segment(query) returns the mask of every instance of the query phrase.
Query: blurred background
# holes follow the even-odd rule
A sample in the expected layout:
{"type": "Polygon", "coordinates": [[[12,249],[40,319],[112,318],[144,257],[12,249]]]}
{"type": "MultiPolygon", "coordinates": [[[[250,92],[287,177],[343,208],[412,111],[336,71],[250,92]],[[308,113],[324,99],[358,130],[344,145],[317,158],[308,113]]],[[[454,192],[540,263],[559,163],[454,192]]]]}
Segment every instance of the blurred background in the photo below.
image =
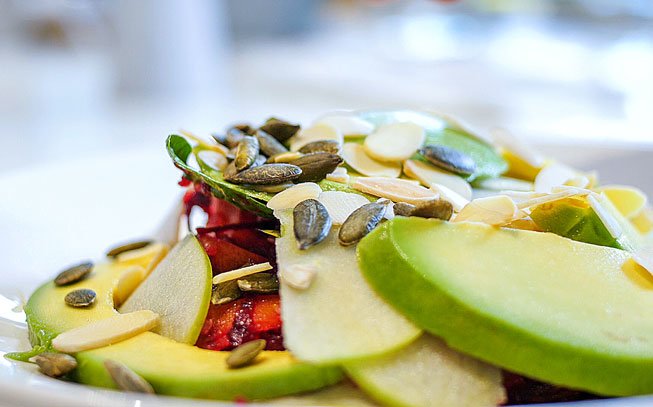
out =
{"type": "Polygon", "coordinates": [[[457,1],[271,0],[115,0],[0,0],[0,174],[79,157],[93,157],[115,152],[154,149],[162,155],[164,137],[181,127],[204,135],[237,120],[261,121],[270,114],[305,123],[326,110],[377,107],[420,107],[451,113],[479,127],[502,125],[539,143],[627,143],[632,146],[651,146],[653,136],[653,0],[461,0],[457,1]]]}

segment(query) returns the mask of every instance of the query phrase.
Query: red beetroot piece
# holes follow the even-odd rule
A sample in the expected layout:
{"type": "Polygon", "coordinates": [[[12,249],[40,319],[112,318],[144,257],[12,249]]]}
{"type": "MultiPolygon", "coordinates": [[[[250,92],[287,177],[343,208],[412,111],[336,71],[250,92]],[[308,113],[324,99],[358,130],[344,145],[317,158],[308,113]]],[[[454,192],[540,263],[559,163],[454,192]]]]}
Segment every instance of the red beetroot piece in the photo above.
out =
{"type": "Polygon", "coordinates": [[[258,295],[244,298],[221,305],[211,305],[199,338],[196,345],[201,348],[213,350],[229,350],[243,343],[257,339],[265,339],[267,343],[266,350],[283,350],[283,342],[281,334],[280,300],[277,294],[272,295],[258,295]]]}

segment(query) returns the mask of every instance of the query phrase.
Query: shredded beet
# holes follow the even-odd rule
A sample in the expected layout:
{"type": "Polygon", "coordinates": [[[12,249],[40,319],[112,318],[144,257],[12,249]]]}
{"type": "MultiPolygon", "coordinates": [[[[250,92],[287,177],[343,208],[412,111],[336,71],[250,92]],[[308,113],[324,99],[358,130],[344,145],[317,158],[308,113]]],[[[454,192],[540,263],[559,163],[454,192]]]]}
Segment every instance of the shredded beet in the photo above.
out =
{"type": "Polygon", "coordinates": [[[530,379],[517,374],[503,371],[503,383],[507,393],[508,399],[507,405],[564,402],[594,399],[600,398],[599,397],[585,392],[568,389],[530,379]]]}

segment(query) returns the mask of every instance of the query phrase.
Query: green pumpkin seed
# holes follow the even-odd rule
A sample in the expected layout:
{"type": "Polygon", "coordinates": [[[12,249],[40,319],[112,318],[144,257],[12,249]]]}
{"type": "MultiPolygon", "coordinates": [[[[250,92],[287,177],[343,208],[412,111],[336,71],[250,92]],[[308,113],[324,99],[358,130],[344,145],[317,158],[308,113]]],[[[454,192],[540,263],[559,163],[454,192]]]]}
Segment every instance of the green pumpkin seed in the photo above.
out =
{"type": "Polygon", "coordinates": [[[293,228],[295,237],[297,241],[300,250],[304,250],[321,242],[326,238],[332,225],[332,220],[325,206],[320,202],[314,199],[307,199],[296,205],[293,210],[293,219],[294,223],[293,228]]]}
{"type": "Polygon", "coordinates": [[[141,249],[153,243],[153,240],[145,240],[143,241],[137,241],[124,244],[113,248],[108,251],[106,255],[109,257],[114,258],[121,254],[129,251],[141,249]]]}
{"type": "Polygon", "coordinates": [[[109,374],[116,385],[121,390],[131,392],[155,394],[153,387],[143,378],[125,365],[119,362],[108,359],[104,361],[104,365],[109,374]]]}
{"type": "Polygon", "coordinates": [[[279,291],[279,281],[276,275],[268,273],[256,273],[237,280],[237,285],[240,290],[244,292],[267,293],[273,293],[279,291]]]}
{"type": "Polygon", "coordinates": [[[430,144],[422,147],[418,152],[423,156],[432,164],[438,167],[457,174],[464,175],[470,175],[474,173],[476,169],[476,164],[473,158],[466,154],[450,147],[439,145],[430,144]]]}
{"type": "Polygon", "coordinates": [[[453,213],[453,206],[449,201],[442,199],[432,200],[426,201],[417,205],[402,202],[394,204],[394,214],[398,216],[430,218],[434,218],[449,221],[453,213]]]}
{"type": "Polygon", "coordinates": [[[338,154],[340,151],[342,146],[341,143],[335,140],[322,140],[318,141],[311,142],[303,146],[298,150],[300,153],[307,154],[319,152],[324,152],[334,154],[338,154]]]}
{"type": "Polygon", "coordinates": [[[212,304],[217,305],[225,304],[235,300],[241,297],[242,293],[240,289],[236,280],[230,280],[223,283],[219,284],[213,286],[213,290],[211,300],[212,304]]]}
{"type": "Polygon", "coordinates": [[[65,375],[69,373],[77,367],[77,362],[75,358],[67,354],[47,352],[46,353],[42,353],[32,358],[32,359],[38,366],[40,372],[50,377],[57,378],[65,375]]]}
{"type": "Polygon", "coordinates": [[[250,168],[231,176],[227,179],[225,173],[225,179],[233,183],[237,184],[270,185],[281,184],[294,181],[301,175],[302,170],[297,166],[289,164],[264,164],[259,166],[250,168]]]}
{"type": "Polygon", "coordinates": [[[359,241],[376,227],[380,223],[390,202],[391,201],[386,200],[369,203],[362,206],[351,213],[343,223],[339,231],[338,238],[340,244],[344,246],[353,245],[359,241]]]}
{"type": "Polygon", "coordinates": [[[223,178],[228,181],[232,183],[232,179],[238,174],[238,171],[235,166],[235,163],[232,161],[227,165],[223,171],[223,178]]]}
{"type": "Polygon", "coordinates": [[[232,350],[226,360],[227,366],[230,368],[239,368],[250,364],[265,348],[267,344],[264,339],[258,339],[244,343],[232,350]]]}
{"type": "Polygon", "coordinates": [[[89,307],[94,303],[96,298],[96,294],[93,290],[89,289],[78,289],[70,292],[63,298],[66,304],[72,307],[79,308],[89,307]]]}
{"type": "Polygon", "coordinates": [[[279,141],[283,143],[296,134],[299,130],[300,126],[296,124],[292,124],[283,120],[272,117],[267,120],[264,125],[259,128],[264,131],[279,141]]]}
{"type": "Polygon", "coordinates": [[[254,167],[262,165],[266,163],[267,162],[267,158],[263,155],[259,154],[254,162],[251,167],[254,167]]]}
{"type": "Polygon", "coordinates": [[[220,133],[212,133],[211,136],[217,143],[226,146],[227,144],[227,138],[226,134],[220,133]]]}
{"type": "Polygon", "coordinates": [[[235,166],[238,171],[241,171],[250,167],[255,162],[258,157],[259,153],[259,146],[258,139],[252,136],[245,136],[240,141],[236,150],[234,160],[235,166]]]}
{"type": "Polygon", "coordinates": [[[54,284],[58,286],[63,286],[72,284],[80,281],[87,277],[94,267],[93,263],[89,261],[86,261],[71,267],[61,272],[56,276],[54,280],[54,284]]]}
{"type": "Polygon", "coordinates": [[[344,160],[336,154],[322,152],[318,152],[305,155],[289,163],[297,166],[302,169],[302,173],[296,182],[318,182],[324,179],[326,175],[334,171],[344,160]]]}
{"type": "Polygon", "coordinates": [[[224,142],[220,143],[225,145],[229,148],[233,148],[237,147],[241,140],[247,135],[251,135],[252,129],[249,125],[242,124],[240,125],[233,126],[227,130],[224,138],[224,142]]]}
{"type": "Polygon", "coordinates": [[[288,152],[288,149],[275,138],[270,135],[261,129],[256,132],[256,137],[259,141],[260,151],[264,154],[269,157],[280,154],[288,152]]]}

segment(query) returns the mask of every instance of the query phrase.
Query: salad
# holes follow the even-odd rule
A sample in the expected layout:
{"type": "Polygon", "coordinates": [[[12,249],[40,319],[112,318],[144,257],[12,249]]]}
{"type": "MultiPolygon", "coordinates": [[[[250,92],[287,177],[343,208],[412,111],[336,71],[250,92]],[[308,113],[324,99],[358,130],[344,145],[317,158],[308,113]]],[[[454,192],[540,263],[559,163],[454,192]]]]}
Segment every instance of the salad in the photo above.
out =
{"type": "Polygon", "coordinates": [[[522,404],[653,394],[653,320],[647,312],[653,307],[653,212],[643,191],[631,186],[600,184],[596,173],[582,171],[541,156],[502,129],[484,137],[451,118],[425,111],[363,111],[329,113],[305,127],[273,117],[258,127],[240,123],[205,140],[187,132],[167,137],[166,150],[181,173],[180,188],[185,188],[174,241],[149,240],[117,245],[100,261],[84,261],[67,268],[36,290],[24,307],[33,350],[6,355],[14,360],[35,363],[43,374],[64,380],[133,392],[232,401],[304,405],[479,406],[522,404]]]}

